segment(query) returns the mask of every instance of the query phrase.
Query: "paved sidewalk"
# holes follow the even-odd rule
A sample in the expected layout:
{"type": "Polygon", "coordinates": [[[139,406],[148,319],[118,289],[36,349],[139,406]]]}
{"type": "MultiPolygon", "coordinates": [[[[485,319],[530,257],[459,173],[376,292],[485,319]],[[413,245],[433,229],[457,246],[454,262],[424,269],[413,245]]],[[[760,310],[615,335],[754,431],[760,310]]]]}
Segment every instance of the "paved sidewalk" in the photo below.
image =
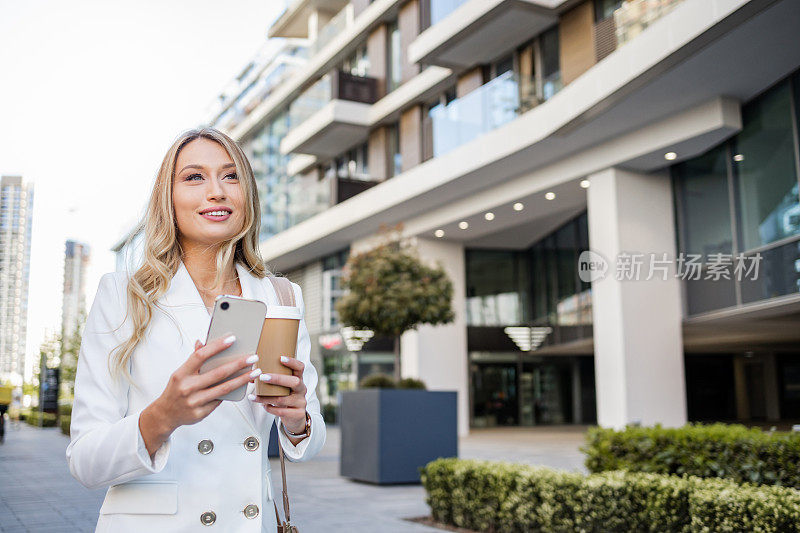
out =
{"type": "MultiPolygon", "coordinates": [[[[55,428],[40,429],[21,424],[18,429],[7,428],[6,443],[0,446],[0,532],[93,532],[106,489],[90,491],[73,479],[69,472],[64,454],[68,439],[55,428]]],[[[339,428],[329,427],[326,445],[312,461],[287,464],[293,516],[300,530],[306,533],[327,532],[431,533],[441,531],[404,520],[429,514],[422,487],[417,485],[379,486],[351,481],[338,475],[339,428]]],[[[577,448],[582,444],[585,428],[577,427],[556,428],[518,428],[475,430],[458,444],[461,457],[524,462],[583,472],[583,457],[577,448]]],[[[272,467],[274,488],[280,489],[280,465],[273,459],[272,467]]]]}

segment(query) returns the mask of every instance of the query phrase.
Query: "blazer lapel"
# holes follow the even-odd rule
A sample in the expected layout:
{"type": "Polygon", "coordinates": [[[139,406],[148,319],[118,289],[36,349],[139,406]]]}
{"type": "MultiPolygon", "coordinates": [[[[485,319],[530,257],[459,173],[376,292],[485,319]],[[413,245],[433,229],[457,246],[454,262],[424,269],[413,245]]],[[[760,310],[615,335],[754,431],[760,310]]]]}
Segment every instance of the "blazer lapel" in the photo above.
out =
{"type": "MultiPolygon", "coordinates": [[[[193,351],[195,340],[206,341],[211,319],[200,294],[182,260],[178,269],[171,282],[170,287],[164,297],[164,306],[170,310],[181,328],[182,343],[190,347],[187,355],[193,351]]],[[[259,300],[269,305],[274,298],[267,294],[263,281],[249,272],[247,268],[237,262],[236,267],[242,290],[242,298],[259,300]]],[[[254,391],[254,384],[250,383],[247,388],[245,398],[237,402],[230,402],[237,408],[253,430],[257,431],[254,415],[250,405],[250,401],[246,396],[254,391]]]]}

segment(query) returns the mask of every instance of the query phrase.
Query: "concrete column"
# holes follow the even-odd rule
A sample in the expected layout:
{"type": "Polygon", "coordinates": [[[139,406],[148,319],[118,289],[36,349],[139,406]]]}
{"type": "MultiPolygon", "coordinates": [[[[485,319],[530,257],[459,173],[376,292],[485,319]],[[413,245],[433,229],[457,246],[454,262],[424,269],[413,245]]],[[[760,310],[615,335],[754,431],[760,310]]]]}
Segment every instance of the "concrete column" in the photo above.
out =
{"type": "Polygon", "coordinates": [[[592,282],[592,289],[598,422],[600,426],[620,428],[634,421],[648,426],[658,423],[671,427],[680,426],[687,422],[682,336],[682,311],[679,280],[674,276],[676,248],[671,185],[667,173],[648,175],[613,168],[589,176],[590,186],[587,192],[590,249],[602,255],[609,264],[606,277],[592,282]],[[618,253],[645,254],[639,280],[617,280],[615,269],[618,253]],[[672,261],[665,281],[658,272],[647,280],[650,253],[660,257],[665,252],[672,261]]]}
{"type": "Polygon", "coordinates": [[[368,139],[368,168],[370,176],[374,179],[380,181],[387,179],[388,173],[388,133],[386,127],[380,127],[370,132],[368,139]]]}
{"type": "Polygon", "coordinates": [[[456,84],[456,96],[460,98],[482,86],[483,82],[483,77],[481,67],[476,67],[471,70],[464,73],[458,77],[456,84]]]}
{"type": "Polygon", "coordinates": [[[441,262],[453,284],[454,291],[452,303],[456,318],[451,324],[440,326],[422,326],[418,330],[407,332],[401,340],[402,377],[414,377],[424,381],[429,390],[454,390],[458,392],[458,430],[460,437],[469,433],[469,391],[466,316],[466,282],[464,248],[462,244],[458,243],[416,238],[420,257],[434,265],[437,260],[441,262]]]}
{"type": "Polygon", "coordinates": [[[368,76],[372,77],[377,79],[378,90],[378,96],[382,98],[386,93],[387,59],[387,42],[388,34],[386,25],[382,24],[372,31],[367,39],[367,53],[369,60],[368,76]]]}
{"type": "Polygon", "coordinates": [[[402,112],[400,118],[399,124],[400,136],[400,152],[402,156],[402,171],[404,172],[418,165],[422,162],[422,106],[416,105],[402,112]]]}
{"type": "Polygon", "coordinates": [[[594,10],[592,2],[583,2],[562,15],[559,24],[559,44],[561,71],[563,84],[567,85],[595,64],[594,21],[594,10]]]}
{"type": "Polygon", "coordinates": [[[403,83],[411,79],[420,72],[420,68],[418,64],[409,61],[407,51],[409,46],[416,38],[420,31],[420,4],[419,0],[411,0],[403,5],[398,11],[398,28],[400,33],[402,62],[402,69],[401,78],[403,83]]]}

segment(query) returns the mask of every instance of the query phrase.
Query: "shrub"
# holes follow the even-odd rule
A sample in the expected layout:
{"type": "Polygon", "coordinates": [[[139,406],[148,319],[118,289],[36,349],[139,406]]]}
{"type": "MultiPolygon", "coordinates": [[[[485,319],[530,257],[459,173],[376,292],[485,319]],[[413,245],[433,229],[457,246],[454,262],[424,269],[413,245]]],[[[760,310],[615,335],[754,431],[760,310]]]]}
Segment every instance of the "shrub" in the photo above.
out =
{"type": "Polygon", "coordinates": [[[70,435],[70,430],[71,416],[63,415],[59,417],[59,423],[61,431],[63,434],[69,437],[70,435]]]}
{"type": "Polygon", "coordinates": [[[587,444],[582,450],[587,454],[586,465],[590,472],[621,470],[695,476],[705,478],[725,478],[733,481],[800,488],[800,433],[766,433],[759,429],[736,425],[716,424],[710,425],[690,424],[681,428],[643,427],[629,427],[620,431],[594,427],[587,433],[587,444]]]}
{"type": "Polygon", "coordinates": [[[58,414],[61,416],[71,416],[72,410],[72,404],[70,403],[65,403],[63,404],[59,404],[58,407],[58,414]]]}
{"type": "Polygon", "coordinates": [[[363,389],[368,388],[395,388],[395,383],[392,377],[384,374],[372,374],[362,379],[359,384],[359,387],[363,389]]]}
{"type": "Polygon", "coordinates": [[[35,409],[31,409],[26,418],[27,423],[33,426],[40,426],[40,417],[42,421],[42,427],[55,427],[57,424],[57,419],[56,414],[47,412],[41,412],[35,409]]]}
{"type": "Polygon", "coordinates": [[[418,389],[425,390],[427,385],[421,380],[413,378],[403,378],[397,382],[396,387],[399,389],[418,389]]]}
{"type": "Polygon", "coordinates": [[[740,485],[726,480],[619,471],[585,475],[526,465],[449,458],[434,461],[423,467],[421,478],[433,517],[439,522],[480,531],[526,532],[531,531],[559,532],[564,531],[657,531],[661,532],[720,531],[800,532],[800,491],[782,487],[766,487],[749,484],[740,485]]]}

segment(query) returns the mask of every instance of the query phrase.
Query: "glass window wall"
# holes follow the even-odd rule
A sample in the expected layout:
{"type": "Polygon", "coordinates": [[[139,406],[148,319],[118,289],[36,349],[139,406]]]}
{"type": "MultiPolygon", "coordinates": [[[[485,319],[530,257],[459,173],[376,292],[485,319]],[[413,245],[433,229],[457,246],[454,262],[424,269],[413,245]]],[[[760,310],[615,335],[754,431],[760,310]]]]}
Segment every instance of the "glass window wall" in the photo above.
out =
{"type": "Polygon", "coordinates": [[[686,279],[687,313],[691,315],[800,292],[800,195],[798,191],[798,155],[800,151],[798,136],[798,102],[800,98],[800,70],[755,98],[742,107],[743,130],[729,141],[691,160],[672,166],[679,251],[685,254],[700,254],[705,265],[700,279],[686,279]],[[728,254],[733,264],[745,257],[744,266],[750,269],[715,280],[706,275],[712,254],[728,254]]]}
{"type": "Polygon", "coordinates": [[[786,80],[743,108],[743,129],[733,141],[734,167],[738,192],[740,224],[743,250],[750,250],[800,233],[800,202],[798,198],[798,178],[796,164],[796,144],[793,132],[792,93],[790,83],[786,80]]]}

